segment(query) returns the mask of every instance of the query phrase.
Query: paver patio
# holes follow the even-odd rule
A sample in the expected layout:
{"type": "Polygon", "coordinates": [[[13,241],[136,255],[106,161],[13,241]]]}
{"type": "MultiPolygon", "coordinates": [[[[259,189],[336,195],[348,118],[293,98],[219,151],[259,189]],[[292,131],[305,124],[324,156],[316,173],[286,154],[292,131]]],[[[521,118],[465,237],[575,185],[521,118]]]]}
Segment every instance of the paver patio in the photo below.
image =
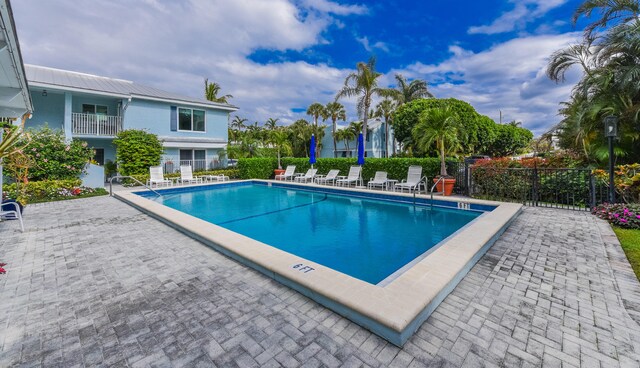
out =
{"type": "Polygon", "coordinates": [[[636,367],[640,366],[639,287],[608,225],[587,213],[535,208],[527,208],[401,350],[296,292],[208,248],[177,231],[112,198],[102,197],[29,206],[25,213],[26,232],[21,234],[15,221],[0,223],[0,261],[6,262],[8,274],[0,276],[0,366],[204,366],[314,366],[561,367],[636,367]]]}

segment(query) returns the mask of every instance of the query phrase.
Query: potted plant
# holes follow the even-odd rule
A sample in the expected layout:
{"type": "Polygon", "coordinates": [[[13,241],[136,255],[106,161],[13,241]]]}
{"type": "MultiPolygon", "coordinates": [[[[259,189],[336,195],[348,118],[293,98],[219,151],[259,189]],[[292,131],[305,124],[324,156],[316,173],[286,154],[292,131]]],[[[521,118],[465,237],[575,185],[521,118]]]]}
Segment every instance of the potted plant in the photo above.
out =
{"type": "Polygon", "coordinates": [[[427,109],[419,115],[419,121],[413,129],[412,134],[417,147],[428,153],[435,143],[441,163],[440,174],[433,179],[437,186],[437,190],[447,196],[452,193],[456,179],[447,174],[445,156],[448,153],[455,153],[460,147],[460,135],[464,133],[461,128],[457,114],[448,106],[444,107],[427,109]]]}
{"type": "Polygon", "coordinates": [[[275,176],[283,174],[286,170],[282,169],[281,160],[281,152],[286,154],[290,153],[292,149],[287,132],[282,129],[277,128],[269,132],[269,142],[275,147],[277,155],[277,161],[278,167],[274,171],[275,176]]]}

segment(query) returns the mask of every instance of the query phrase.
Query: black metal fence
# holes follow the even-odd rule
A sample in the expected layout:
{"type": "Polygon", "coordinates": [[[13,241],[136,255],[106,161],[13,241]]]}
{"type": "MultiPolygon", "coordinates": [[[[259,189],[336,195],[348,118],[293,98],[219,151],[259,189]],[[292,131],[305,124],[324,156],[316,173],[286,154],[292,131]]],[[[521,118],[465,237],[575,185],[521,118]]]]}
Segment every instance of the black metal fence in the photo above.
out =
{"type": "Polygon", "coordinates": [[[557,168],[498,168],[476,167],[467,165],[463,170],[462,182],[460,192],[475,198],[516,202],[531,206],[551,207],[587,211],[606,200],[607,192],[607,187],[597,181],[589,169],[557,168]]]}

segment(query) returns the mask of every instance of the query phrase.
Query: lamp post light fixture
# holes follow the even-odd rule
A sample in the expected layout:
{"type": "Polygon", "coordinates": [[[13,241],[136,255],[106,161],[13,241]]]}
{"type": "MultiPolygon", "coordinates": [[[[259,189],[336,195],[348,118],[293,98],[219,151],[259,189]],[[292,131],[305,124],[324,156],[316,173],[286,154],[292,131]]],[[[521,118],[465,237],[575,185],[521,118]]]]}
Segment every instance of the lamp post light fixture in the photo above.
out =
{"type": "Polygon", "coordinates": [[[604,118],[605,135],[608,139],[609,151],[609,202],[613,204],[615,201],[615,195],[614,172],[614,151],[613,144],[614,138],[618,137],[618,117],[611,115],[604,118]]]}

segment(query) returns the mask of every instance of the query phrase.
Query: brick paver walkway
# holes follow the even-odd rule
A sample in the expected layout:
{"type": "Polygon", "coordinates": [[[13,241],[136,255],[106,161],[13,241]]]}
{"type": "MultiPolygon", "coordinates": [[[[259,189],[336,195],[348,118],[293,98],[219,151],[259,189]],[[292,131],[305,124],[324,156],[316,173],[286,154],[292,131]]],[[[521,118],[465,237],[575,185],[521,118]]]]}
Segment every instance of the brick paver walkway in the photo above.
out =
{"type": "Polygon", "coordinates": [[[0,223],[0,260],[8,263],[6,275],[0,277],[0,367],[9,366],[204,366],[313,366],[562,367],[639,367],[640,329],[625,308],[634,309],[637,281],[625,280],[620,288],[613,271],[628,275],[628,264],[618,259],[610,261],[611,254],[620,254],[607,225],[586,213],[527,208],[401,350],[312,301],[258,273],[223,256],[113,198],[96,198],[29,206],[25,214],[26,233],[20,233],[15,222],[0,223]],[[631,295],[622,299],[619,289],[631,295]]]}

